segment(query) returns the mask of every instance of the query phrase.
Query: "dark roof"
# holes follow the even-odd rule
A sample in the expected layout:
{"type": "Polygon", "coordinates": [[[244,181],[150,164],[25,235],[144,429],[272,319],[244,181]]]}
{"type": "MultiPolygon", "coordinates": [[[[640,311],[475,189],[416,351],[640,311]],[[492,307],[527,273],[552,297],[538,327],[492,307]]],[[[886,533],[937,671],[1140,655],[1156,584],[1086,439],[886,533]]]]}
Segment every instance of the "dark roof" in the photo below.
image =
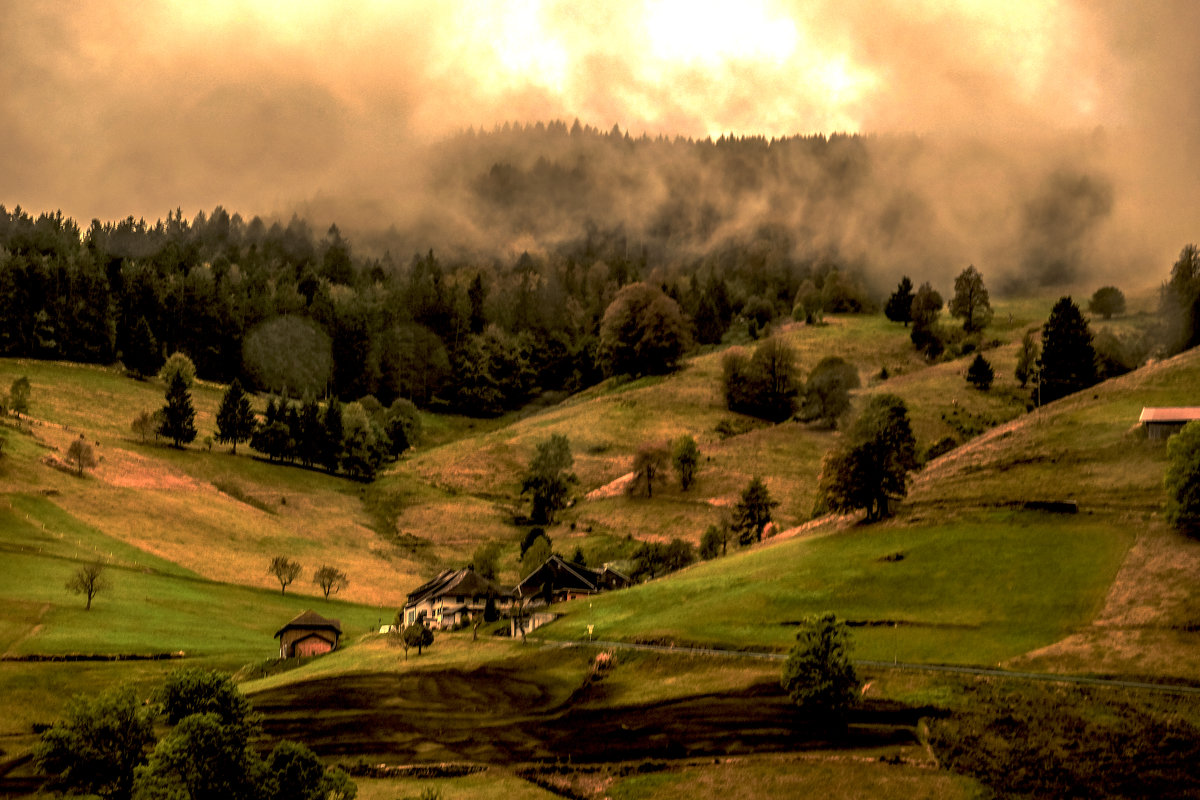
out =
{"type": "Polygon", "coordinates": [[[446,570],[430,581],[420,586],[407,596],[406,608],[426,600],[448,595],[461,596],[493,595],[500,596],[507,594],[495,584],[479,575],[473,569],[466,568],[458,570],[446,570]]]}
{"type": "Polygon", "coordinates": [[[340,636],[342,632],[339,619],[329,619],[322,617],[311,610],[306,610],[286,624],[276,632],[275,638],[279,637],[286,631],[292,629],[333,630],[340,636]]]}
{"type": "Polygon", "coordinates": [[[1200,407],[1144,407],[1141,413],[1139,421],[1144,422],[1181,423],[1200,419],[1200,407]]]}
{"type": "Polygon", "coordinates": [[[537,594],[548,582],[553,590],[571,589],[590,592],[599,592],[600,572],[580,565],[569,562],[557,555],[552,555],[517,585],[515,592],[523,596],[537,594]]]}

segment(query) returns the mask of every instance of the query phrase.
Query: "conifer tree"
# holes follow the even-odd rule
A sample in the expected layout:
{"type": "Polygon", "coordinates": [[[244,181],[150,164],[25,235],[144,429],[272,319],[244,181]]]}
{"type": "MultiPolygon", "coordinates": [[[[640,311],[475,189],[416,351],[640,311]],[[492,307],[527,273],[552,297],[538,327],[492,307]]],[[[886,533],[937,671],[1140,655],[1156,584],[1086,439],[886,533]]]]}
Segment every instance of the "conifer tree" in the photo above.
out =
{"type": "Polygon", "coordinates": [[[966,376],[967,381],[982,391],[988,391],[993,383],[994,377],[994,371],[990,363],[984,358],[982,354],[977,354],[968,369],[966,376]]]}
{"type": "Polygon", "coordinates": [[[896,290],[889,298],[885,307],[885,316],[890,320],[896,322],[902,322],[907,326],[912,320],[912,304],[915,297],[911,280],[907,276],[903,276],[896,290]]]}
{"type": "Polygon", "coordinates": [[[172,375],[165,394],[165,404],[162,409],[162,418],[158,433],[172,441],[175,447],[179,448],[195,439],[197,434],[195,426],[195,412],[185,376],[177,371],[172,375]]]}
{"type": "Polygon", "coordinates": [[[1047,403],[1093,385],[1098,381],[1091,330],[1079,309],[1067,295],[1056,303],[1048,320],[1043,327],[1042,340],[1042,366],[1040,374],[1040,403],[1047,403]]]}
{"type": "Polygon", "coordinates": [[[238,442],[248,441],[253,433],[255,424],[255,418],[250,402],[243,389],[239,380],[235,379],[230,385],[224,395],[216,415],[217,431],[216,438],[218,442],[232,444],[232,451],[235,455],[238,442]]]}
{"type": "Polygon", "coordinates": [[[337,398],[333,396],[328,403],[324,417],[324,432],[320,454],[320,462],[330,473],[336,473],[340,464],[343,450],[344,431],[341,405],[337,398]]]}

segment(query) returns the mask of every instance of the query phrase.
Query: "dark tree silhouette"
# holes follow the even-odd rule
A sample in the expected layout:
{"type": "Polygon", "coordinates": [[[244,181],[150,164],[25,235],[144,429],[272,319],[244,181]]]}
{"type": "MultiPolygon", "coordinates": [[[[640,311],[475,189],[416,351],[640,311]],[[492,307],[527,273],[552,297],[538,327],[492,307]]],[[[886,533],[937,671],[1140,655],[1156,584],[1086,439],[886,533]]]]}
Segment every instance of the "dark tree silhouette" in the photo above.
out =
{"type": "Polygon", "coordinates": [[[885,306],[885,316],[891,321],[904,323],[906,327],[912,320],[912,305],[915,297],[911,280],[907,276],[903,276],[896,290],[889,298],[885,306]]]}
{"type": "Polygon", "coordinates": [[[522,481],[522,496],[528,494],[532,499],[531,517],[536,524],[551,524],[559,511],[566,506],[570,486],[578,480],[570,470],[574,462],[567,437],[561,434],[553,434],[549,439],[538,444],[536,453],[522,481]]]}
{"type": "Polygon", "coordinates": [[[982,355],[978,353],[968,368],[966,375],[967,381],[982,391],[988,391],[993,383],[994,377],[994,371],[990,363],[982,355]]]}
{"type": "Polygon", "coordinates": [[[672,449],[672,460],[679,478],[682,491],[688,491],[693,484],[699,466],[700,452],[694,438],[689,435],[684,435],[675,440],[672,449]]]}
{"type": "Polygon", "coordinates": [[[772,520],[772,510],[780,504],[772,499],[766,486],[760,477],[755,476],[743,491],[733,510],[732,532],[737,537],[739,544],[744,545],[762,541],[763,530],[772,520]]]}
{"type": "Polygon", "coordinates": [[[1096,290],[1089,302],[1089,311],[1102,316],[1107,320],[1113,316],[1124,313],[1126,308],[1126,298],[1119,288],[1112,286],[1105,286],[1096,290]]]}
{"type": "Polygon", "coordinates": [[[281,586],[281,594],[284,594],[288,585],[294,581],[301,573],[301,565],[285,556],[280,555],[273,558],[268,567],[267,571],[277,579],[281,586]]]}
{"type": "Polygon", "coordinates": [[[195,424],[195,413],[190,392],[183,371],[174,371],[171,376],[165,395],[166,402],[162,409],[162,417],[158,433],[172,441],[175,447],[179,448],[195,439],[197,435],[195,424]]]}
{"type": "Polygon", "coordinates": [[[1039,377],[1041,403],[1048,403],[1097,383],[1096,356],[1088,323],[1069,296],[1064,296],[1056,303],[1042,331],[1042,364],[1039,377]]]}
{"type": "Polygon", "coordinates": [[[232,451],[235,455],[238,442],[249,440],[254,431],[255,418],[249,399],[244,392],[239,380],[235,379],[224,394],[216,416],[217,431],[216,439],[219,443],[232,443],[232,451]]]}
{"type": "Polygon", "coordinates": [[[78,567],[66,584],[66,588],[74,594],[83,594],[86,598],[85,610],[90,611],[94,597],[110,588],[110,584],[105,576],[105,569],[103,564],[98,561],[78,567]]]}
{"type": "Polygon", "coordinates": [[[807,717],[825,725],[844,726],[847,711],[857,702],[859,681],[850,658],[850,642],[847,625],[832,614],[808,617],[797,635],[797,642],[790,652],[782,670],[781,684],[792,700],[807,717]]]}

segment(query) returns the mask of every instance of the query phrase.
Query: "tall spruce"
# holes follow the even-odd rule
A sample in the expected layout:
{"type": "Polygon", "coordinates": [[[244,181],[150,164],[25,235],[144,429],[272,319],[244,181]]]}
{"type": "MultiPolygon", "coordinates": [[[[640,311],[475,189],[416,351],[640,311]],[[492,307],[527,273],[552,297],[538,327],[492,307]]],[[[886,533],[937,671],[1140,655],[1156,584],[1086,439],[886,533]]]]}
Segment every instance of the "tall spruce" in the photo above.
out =
{"type": "Polygon", "coordinates": [[[904,323],[906,327],[912,320],[912,306],[915,296],[912,283],[908,276],[903,276],[896,290],[889,298],[885,306],[885,316],[891,321],[904,323]]]}
{"type": "Polygon", "coordinates": [[[1097,382],[1096,356],[1089,327],[1079,308],[1068,296],[1063,296],[1055,305],[1042,331],[1042,364],[1039,378],[1041,403],[1047,403],[1093,385],[1097,382]]]}
{"type": "Polygon", "coordinates": [[[331,473],[337,472],[341,460],[343,449],[344,431],[341,404],[335,396],[328,403],[324,417],[324,435],[322,441],[320,453],[320,463],[331,473]]]}
{"type": "Polygon", "coordinates": [[[181,371],[172,374],[165,395],[165,404],[162,409],[162,418],[158,432],[166,438],[170,439],[177,448],[193,441],[197,435],[195,424],[195,412],[187,382],[181,371]]]}
{"type": "Polygon", "coordinates": [[[236,454],[237,443],[249,440],[254,431],[255,418],[250,401],[238,379],[234,379],[224,394],[216,416],[217,429],[216,440],[222,444],[227,443],[232,445],[231,453],[236,454]]]}

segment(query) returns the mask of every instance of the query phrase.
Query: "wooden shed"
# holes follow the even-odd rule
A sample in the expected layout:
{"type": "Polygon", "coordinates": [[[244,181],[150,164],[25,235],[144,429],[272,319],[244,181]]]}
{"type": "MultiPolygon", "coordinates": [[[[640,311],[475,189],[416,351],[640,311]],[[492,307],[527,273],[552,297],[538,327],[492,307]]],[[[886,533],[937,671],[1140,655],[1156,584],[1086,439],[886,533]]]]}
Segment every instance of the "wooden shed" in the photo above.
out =
{"type": "Polygon", "coordinates": [[[286,658],[324,654],[336,649],[341,635],[340,620],[323,618],[311,610],[306,610],[279,629],[275,635],[280,641],[280,658],[286,658]]]}
{"type": "Polygon", "coordinates": [[[1151,440],[1163,440],[1180,431],[1185,424],[1192,421],[1200,420],[1200,407],[1143,407],[1139,420],[1151,440]]]}

